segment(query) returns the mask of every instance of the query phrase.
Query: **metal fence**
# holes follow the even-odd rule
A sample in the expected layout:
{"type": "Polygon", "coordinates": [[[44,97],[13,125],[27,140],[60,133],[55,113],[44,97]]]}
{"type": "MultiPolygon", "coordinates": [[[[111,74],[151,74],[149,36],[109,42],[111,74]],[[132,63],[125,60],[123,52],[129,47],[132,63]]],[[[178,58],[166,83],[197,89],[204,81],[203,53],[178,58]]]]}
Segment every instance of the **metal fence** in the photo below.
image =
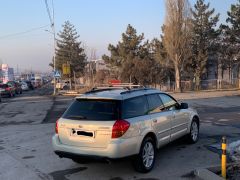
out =
{"type": "MultiPolygon", "coordinates": [[[[213,79],[211,80],[201,80],[198,85],[192,81],[181,81],[181,87],[183,92],[186,91],[190,91],[209,90],[221,90],[236,89],[240,89],[240,79],[234,78],[236,79],[226,80],[213,79]]],[[[175,82],[167,82],[169,83],[164,83],[160,85],[155,85],[150,87],[154,87],[163,91],[175,91],[175,82]]]]}
{"type": "MultiPolygon", "coordinates": [[[[181,81],[181,84],[182,92],[192,91],[211,90],[221,90],[240,89],[240,79],[238,79],[234,78],[236,79],[226,80],[213,79],[211,80],[202,80],[197,84],[192,81],[181,81]]],[[[176,90],[175,87],[175,82],[173,81],[170,82],[152,85],[147,86],[150,87],[158,89],[162,91],[174,92],[176,90]]],[[[98,84],[89,85],[91,84],[82,83],[80,80],[75,83],[74,83],[71,90],[73,90],[79,92],[84,92],[91,89],[92,88],[97,86],[101,86],[98,84]]]]}

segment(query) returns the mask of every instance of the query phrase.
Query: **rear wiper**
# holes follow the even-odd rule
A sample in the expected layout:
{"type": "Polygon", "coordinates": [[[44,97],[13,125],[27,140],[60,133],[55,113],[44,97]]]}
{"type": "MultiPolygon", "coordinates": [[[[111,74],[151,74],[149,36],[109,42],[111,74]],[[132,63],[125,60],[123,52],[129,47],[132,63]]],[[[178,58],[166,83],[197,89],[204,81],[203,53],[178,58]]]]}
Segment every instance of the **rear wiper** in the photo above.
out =
{"type": "Polygon", "coordinates": [[[68,116],[65,118],[73,119],[77,119],[81,120],[84,119],[88,119],[84,116],[68,116]]]}

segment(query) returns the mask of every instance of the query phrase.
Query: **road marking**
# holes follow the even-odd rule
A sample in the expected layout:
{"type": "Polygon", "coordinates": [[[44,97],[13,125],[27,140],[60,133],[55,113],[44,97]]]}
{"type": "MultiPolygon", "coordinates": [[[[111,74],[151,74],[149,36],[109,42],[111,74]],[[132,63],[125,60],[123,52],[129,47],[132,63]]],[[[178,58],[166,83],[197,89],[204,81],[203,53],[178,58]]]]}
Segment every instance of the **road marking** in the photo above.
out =
{"type": "Polygon", "coordinates": [[[222,122],[226,122],[230,120],[228,119],[220,119],[217,121],[222,122]]]}

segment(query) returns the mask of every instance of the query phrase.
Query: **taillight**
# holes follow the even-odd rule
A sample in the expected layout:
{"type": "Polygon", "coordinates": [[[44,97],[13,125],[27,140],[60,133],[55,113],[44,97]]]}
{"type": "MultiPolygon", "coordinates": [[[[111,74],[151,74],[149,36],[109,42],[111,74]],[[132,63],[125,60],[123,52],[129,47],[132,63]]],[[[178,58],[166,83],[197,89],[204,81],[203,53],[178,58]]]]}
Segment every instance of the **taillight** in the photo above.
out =
{"type": "Polygon", "coordinates": [[[130,127],[130,123],[124,120],[117,120],[114,124],[112,130],[112,138],[118,138],[122,136],[128,129],[130,127]]]}
{"type": "Polygon", "coordinates": [[[10,91],[11,90],[8,86],[6,89],[6,91],[10,91]]]}
{"type": "Polygon", "coordinates": [[[60,120],[57,120],[55,126],[55,133],[58,134],[58,121],[60,120]]]}

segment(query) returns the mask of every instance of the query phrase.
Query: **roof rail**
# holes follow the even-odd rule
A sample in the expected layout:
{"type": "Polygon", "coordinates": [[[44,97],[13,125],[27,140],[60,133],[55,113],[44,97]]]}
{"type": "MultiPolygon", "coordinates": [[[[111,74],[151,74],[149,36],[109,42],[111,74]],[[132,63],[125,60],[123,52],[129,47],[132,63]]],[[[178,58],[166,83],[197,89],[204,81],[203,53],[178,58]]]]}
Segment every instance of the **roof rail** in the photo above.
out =
{"type": "Polygon", "coordinates": [[[142,88],[134,88],[127,91],[122,92],[119,94],[125,94],[138,91],[147,90],[155,90],[152,88],[148,88],[144,87],[142,88]]]}
{"type": "Polygon", "coordinates": [[[145,87],[140,85],[135,85],[131,83],[118,83],[109,85],[104,84],[104,86],[100,86],[92,88],[90,91],[85,92],[85,94],[97,92],[106,91],[114,90],[119,89],[123,89],[127,91],[120,93],[123,94],[129,92],[135,91],[138,90],[145,90],[149,89],[145,87]]]}
{"type": "Polygon", "coordinates": [[[93,88],[89,91],[85,92],[85,94],[87,94],[97,92],[107,91],[119,89],[127,89],[128,91],[128,88],[127,87],[123,88],[119,87],[95,87],[93,88]]]}

